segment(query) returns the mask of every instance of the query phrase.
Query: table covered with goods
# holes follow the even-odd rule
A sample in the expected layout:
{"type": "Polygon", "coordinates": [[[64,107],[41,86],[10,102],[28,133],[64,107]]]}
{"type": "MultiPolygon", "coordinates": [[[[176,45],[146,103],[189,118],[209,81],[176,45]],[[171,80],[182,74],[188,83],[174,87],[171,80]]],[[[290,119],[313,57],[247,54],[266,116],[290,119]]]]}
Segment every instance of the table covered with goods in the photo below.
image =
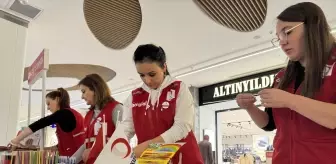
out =
{"type": "Polygon", "coordinates": [[[13,151],[8,147],[0,146],[0,164],[76,164],[76,159],[71,157],[59,156],[58,151],[50,150],[45,150],[41,151],[36,149],[23,148],[19,148],[13,151]]]}

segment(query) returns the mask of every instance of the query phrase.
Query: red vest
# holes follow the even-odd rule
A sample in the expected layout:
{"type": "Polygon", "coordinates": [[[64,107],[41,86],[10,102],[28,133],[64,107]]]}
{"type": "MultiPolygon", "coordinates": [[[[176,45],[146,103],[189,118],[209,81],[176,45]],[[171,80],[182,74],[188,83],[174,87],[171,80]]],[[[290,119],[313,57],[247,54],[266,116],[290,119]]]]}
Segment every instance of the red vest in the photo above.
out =
{"type": "MultiPolygon", "coordinates": [[[[176,107],[176,101],[180,88],[180,81],[176,81],[171,84],[162,90],[161,94],[159,98],[159,106],[157,103],[153,106],[149,102],[149,107],[146,111],[146,104],[148,99],[149,93],[141,88],[136,89],[132,93],[132,113],[135,131],[139,144],[146,141],[154,138],[162,134],[173,126],[176,107]],[[175,90],[175,97],[170,100],[166,100],[168,99],[167,93],[168,94],[174,93],[175,90]]],[[[185,144],[173,158],[173,164],[178,164],[179,162],[180,153],[182,153],[182,164],[203,164],[196,139],[192,131],[190,131],[188,135],[183,139],[177,142],[185,142],[185,144]]]]}
{"type": "Polygon", "coordinates": [[[56,133],[58,140],[58,150],[60,155],[63,156],[72,156],[84,143],[85,138],[84,125],[84,120],[81,114],[78,112],[74,110],[69,108],[70,109],[62,109],[65,110],[69,110],[74,114],[76,121],[76,128],[71,132],[64,132],[57,124],[56,129],[56,133]]]}
{"type": "MultiPolygon", "coordinates": [[[[335,155],[336,149],[336,130],[329,129],[318,124],[296,112],[287,108],[279,109],[275,108],[272,110],[277,130],[274,140],[273,164],[336,164],[336,159],[335,155]]],[[[333,69],[331,74],[324,76],[323,84],[320,90],[314,97],[315,100],[336,104],[336,49],[334,49],[332,56],[328,63],[329,66],[334,66],[329,69],[333,69]]],[[[294,80],[285,91],[296,94],[300,94],[301,90],[301,85],[295,93],[294,92],[294,80]]],[[[277,86],[284,74],[284,69],[278,73],[275,79],[275,86],[277,86]]]]}
{"type": "Polygon", "coordinates": [[[102,124],[104,116],[105,114],[105,120],[107,124],[107,134],[106,139],[108,140],[112,135],[115,130],[115,126],[112,119],[112,115],[114,108],[120,103],[116,101],[112,101],[108,103],[107,103],[96,118],[91,122],[92,119],[95,111],[91,110],[86,114],[85,119],[86,139],[85,138],[86,147],[87,149],[91,148],[91,150],[89,154],[88,160],[86,164],[93,164],[96,159],[99,155],[103,148],[102,143],[96,143],[96,139],[98,141],[97,142],[102,140],[102,136],[97,136],[97,132],[102,134],[102,124]]]}

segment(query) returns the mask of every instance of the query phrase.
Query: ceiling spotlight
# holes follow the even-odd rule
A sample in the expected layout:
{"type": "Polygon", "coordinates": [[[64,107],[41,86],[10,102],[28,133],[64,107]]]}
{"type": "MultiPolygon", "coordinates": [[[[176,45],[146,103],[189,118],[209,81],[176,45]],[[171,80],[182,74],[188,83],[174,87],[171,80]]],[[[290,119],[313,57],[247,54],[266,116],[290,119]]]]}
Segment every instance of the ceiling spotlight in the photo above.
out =
{"type": "Polygon", "coordinates": [[[19,2],[23,5],[27,5],[28,4],[28,0],[19,0],[19,2]]]}
{"type": "Polygon", "coordinates": [[[257,35],[252,38],[254,39],[260,39],[262,37],[258,35],[257,35]]]}

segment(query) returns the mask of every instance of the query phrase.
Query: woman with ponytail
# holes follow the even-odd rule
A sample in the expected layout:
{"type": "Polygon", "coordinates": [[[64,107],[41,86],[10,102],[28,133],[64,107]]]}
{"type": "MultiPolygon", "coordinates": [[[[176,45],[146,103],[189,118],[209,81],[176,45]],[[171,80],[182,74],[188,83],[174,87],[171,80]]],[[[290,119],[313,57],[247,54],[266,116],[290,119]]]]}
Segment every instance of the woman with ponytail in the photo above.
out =
{"type": "Polygon", "coordinates": [[[160,47],[151,44],[139,45],[134,54],[133,59],[136,69],[144,84],[140,87],[132,91],[132,93],[128,98],[124,104],[125,108],[125,119],[123,123],[126,127],[125,132],[129,139],[136,135],[138,140],[138,145],[134,149],[135,156],[139,157],[148,146],[152,143],[170,143],[181,142],[185,143],[177,154],[173,157],[172,162],[174,164],[203,164],[203,163],[196,139],[192,130],[194,117],[194,100],[186,84],[170,76],[168,70],[166,62],[166,56],[164,50],[160,47]]]}
{"type": "Polygon", "coordinates": [[[18,136],[11,140],[10,145],[13,147],[17,147],[21,145],[20,143],[23,139],[37,131],[53,124],[56,124],[56,132],[58,140],[58,145],[45,149],[53,149],[58,150],[61,156],[72,156],[77,150],[83,144],[85,139],[84,130],[84,120],[81,114],[73,109],[70,108],[70,100],[68,92],[62,88],[59,88],[55,91],[49,92],[46,96],[46,102],[48,109],[52,114],[45,117],[31,124],[22,131],[18,136]]]}

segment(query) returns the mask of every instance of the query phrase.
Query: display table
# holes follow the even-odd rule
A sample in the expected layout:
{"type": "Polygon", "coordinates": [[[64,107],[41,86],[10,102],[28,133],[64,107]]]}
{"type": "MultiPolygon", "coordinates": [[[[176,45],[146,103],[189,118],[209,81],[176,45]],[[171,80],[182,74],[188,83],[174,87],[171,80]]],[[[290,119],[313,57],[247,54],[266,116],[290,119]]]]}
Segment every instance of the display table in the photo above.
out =
{"type": "Polygon", "coordinates": [[[3,164],[15,164],[19,163],[17,159],[19,158],[17,158],[18,156],[18,152],[21,151],[32,151],[34,150],[23,148],[19,148],[14,151],[13,150],[12,152],[10,147],[2,146],[0,146],[0,163],[3,164]]]}
{"type": "Polygon", "coordinates": [[[21,148],[14,151],[11,151],[9,147],[0,146],[0,164],[57,164],[61,163],[68,164],[75,164],[76,160],[73,158],[63,156],[59,156],[58,151],[47,150],[41,151],[30,149],[23,149],[21,148]]]}

